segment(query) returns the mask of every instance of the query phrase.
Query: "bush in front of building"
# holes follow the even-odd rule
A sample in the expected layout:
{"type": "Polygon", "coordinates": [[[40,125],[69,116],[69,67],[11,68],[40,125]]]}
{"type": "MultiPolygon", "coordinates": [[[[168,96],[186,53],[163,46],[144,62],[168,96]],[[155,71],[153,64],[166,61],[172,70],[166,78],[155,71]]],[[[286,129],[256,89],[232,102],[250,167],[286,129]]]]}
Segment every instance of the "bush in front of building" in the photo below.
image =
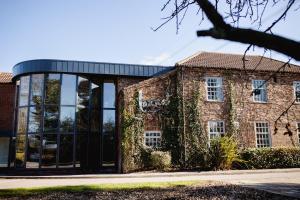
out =
{"type": "Polygon", "coordinates": [[[209,168],[215,170],[222,170],[231,169],[234,162],[243,162],[240,158],[240,156],[238,150],[238,146],[236,140],[232,137],[226,136],[222,136],[224,137],[217,137],[213,139],[210,141],[209,154],[209,168]]]}
{"type": "Polygon", "coordinates": [[[151,163],[151,154],[154,150],[155,152],[155,150],[149,147],[145,147],[145,145],[141,150],[141,158],[143,165],[143,169],[147,169],[152,168],[151,163]]]}
{"type": "Polygon", "coordinates": [[[156,169],[161,170],[165,170],[171,167],[171,157],[170,152],[157,151],[153,151],[150,156],[151,166],[156,169]]]}
{"type": "Polygon", "coordinates": [[[241,159],[242,159],[246,162],[240,163],[235,163],[235,168],[244,169],[261,169],[284,168],[295,168],[300,167],[300,148],[298,147],[275,147],[273,148],[251,148],[243,150],[240,153],[241,159]]]}

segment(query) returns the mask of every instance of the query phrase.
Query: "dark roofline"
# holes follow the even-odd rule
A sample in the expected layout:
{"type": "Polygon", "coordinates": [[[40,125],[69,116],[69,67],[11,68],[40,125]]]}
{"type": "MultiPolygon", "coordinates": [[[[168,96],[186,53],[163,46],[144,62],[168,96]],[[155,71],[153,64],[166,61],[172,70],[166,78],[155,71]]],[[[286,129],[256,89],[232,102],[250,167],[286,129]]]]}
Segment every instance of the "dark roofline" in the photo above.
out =
{"type": "MultiPolygon", "coordinates": [[[[201,54],[220,54],[224,55],[239,56],[243,56],[243,54],[235,53],[229,53],[219,52],[203,51],[199,51],[175,63],[175,66],[181,66],[183,62],[184,63],[195,57],[200,55],[201,54]]],[[[263,58],[275,61],[280,62],[283,64],[287,62],[275,58],[271,58],[266,56],[264,56],[257,54],[247,54],[246,57],[246,59],[250,57],[256,57],[263,58]]],[[[295,63],[290,63],[290,65],[294,65],[295,66],[300,67],[300,65],[294,64],[295,63]]]]}
{"type": "Polygon", "coordinates": [[[79,61],[65,60],[43,59],[39,59],[35,60],[30,60],[21,62],[17,64],[13,67],[13,81],[19,76],[32,73],[62,73],[85,74],[105,75],[116,76],[120,76],[143,77],[150,77],[163,73],[167,72],[173,69],[174,67],[165,66],[147,65],[128,64],[118,63],[99,62],[79,61]]]}
{"type": "MultiPolygon", "coordinates": [[[[225,70],[250,71],[254,72],[253,69],[246,66],[246,68],[240,67],[225,67],[220,64],[218,67],[209,65],[209,64],[204,65],[200,65],[199,62],[195,61],[194,60],[195,64],[194,65],[189,63],[189,62],[199,56],[204,55],[217,55],[238,57],[242,59],[243,55],[244,54],[215,52],[200,51],[190,56],[175,63],[175,67],[192,67],[197,68],[214,69],[225,70]]],[[[272,61],[279,63],[283,65],[287,63],[287,62],[272,58],[260,55],[246,55],[246,61],[247,63],[247,58],[250,59],[252,58],[261,59],[263,62],[265,58],[265,60],[272,61]]],[[[297,70],[296,71],[286,70],[282,70],[277,73],[300,73],[300,65],[295,64],[293,63],[289,63],[288,66],[292,67],[297,70]]],[[[274,72],[278,70],[276,69],[265,69],[257,68],[256,67],[255,72],[274,72]]]]}

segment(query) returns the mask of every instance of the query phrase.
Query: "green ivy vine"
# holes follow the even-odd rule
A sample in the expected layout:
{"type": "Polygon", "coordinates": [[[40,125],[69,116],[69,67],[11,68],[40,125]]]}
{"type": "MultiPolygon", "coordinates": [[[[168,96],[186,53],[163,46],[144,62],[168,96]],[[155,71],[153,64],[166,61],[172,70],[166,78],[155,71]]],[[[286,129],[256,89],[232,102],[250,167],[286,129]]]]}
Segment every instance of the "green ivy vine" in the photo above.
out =
{"type": "Polygon", "coordinates": [[[124,173],[131,171],[137,170],[143,166],[143,162],[141,157],[141,153],[143,148],[143,143],[144,121],[144,114],[140,111],[138,101],[138,93],[136,90],[133,98],[131,98],[126,108],[122,107],[122,138],[121,142],[122,154],[122,168],[124,173]]]}
{"type": "Polygon", "coordinates": [[[208,147],[208,137],[206,132],[203,126],[201,112],[201,106],[202,108],[201,101],[203,92],[201,92],[200,87],[200,83],[194,80],[193,85],[193,89],[192,94],[190,99],[186,101],[185,108],[187,121],[186,136],[185,149],[186,147],[186,166],[193,168],[196,167],[205,168],[205,164],[207,159],[208,147]]]}

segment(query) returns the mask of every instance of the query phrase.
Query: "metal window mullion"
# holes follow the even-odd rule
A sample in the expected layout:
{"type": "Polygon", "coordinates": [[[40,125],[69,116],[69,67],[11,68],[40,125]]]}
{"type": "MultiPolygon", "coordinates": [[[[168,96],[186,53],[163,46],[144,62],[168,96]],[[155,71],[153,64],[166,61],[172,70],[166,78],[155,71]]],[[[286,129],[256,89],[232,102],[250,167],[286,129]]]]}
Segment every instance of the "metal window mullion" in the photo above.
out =
{"type": "Polygon", "coordinates": [[[56,144],[57,142],[56,157],[56,168],[60,167],[59,166],[59,159],[60,143],[60,129],[61,123],[60,123],[61,107],[61,94],[62,88],[61,90],[62,84],[62,80],[63,76],[62,75],[64,74],[60,74],[60,85],[59,90],[60,88],[59,95],[59,100],[60,98],[58,108],[59,111],[58,116],[58,120],[57,135],[56,133],[57,137],[57,141],[56,144]]]}
{"type": "Polygon", "coordinates": [[[25,141],[25,156],[24,160],[25,168],[26,168],[27,159],[28,143],[27,145],[28,141],[28,135],[29,119],[30,104],[31,88],[32,75],[29,75],[28,91],[28,95],[27,110],[27,118],[26,122],[27,122],[26,126],[25,141]]]}
{"type": "Polygon", "coordinates": [[[42,103],[41,119],[41,125],[40,136],[40,140],[39,157],[40,157],[39,160],[39,168],[41,168],[42,163],[43,145],[42,146],[44,131],[44,120],[45,104],[45,95],[46,89],[45,91],[46,86],[45,88],[46,82],[46,74],[44,74],[43,79],[43,87],[41,105],[42,103]]]}
{"type": "Polygon", "coordinates": [[[99,118],[100,122],[99,124],[100,144],[100,167],[103,168],[103,136],[104,138],[103,129],[103,124],[104,120],[103,119],[104,107],[103,103],[104,105],[104,80],[102,80],[100,86],[100,109],[99,107],[100,111],[99,114],[100,114],[99,118]]]}
{"type": "Polygon", "coordinates": [[[78,92],[78,75],[76,75],[76,84],[75,88],[76,86],[75,97],[76,97],[75,100],[75,115],[73,127],[73,168],[77,167],[76,166],[76,145],[77,129],[77,114],[76,110],[77,112],[77,108],[78,92]]]}
{"type": "MultiPolygon", "coordinates": [[[[89,96],[88,113],[88,129],[86,137],[87,137],[86,155],[86,164],[88,168],[90,158],[89,151],[90,140],[91,134],[91,111],[92,107],[91,109],[92,99],[92,85],[93,83],[89,80],[88,79],[89,83],[89,96]]],[[[80,162],[80,168],[82,167],[80,162]]]]}

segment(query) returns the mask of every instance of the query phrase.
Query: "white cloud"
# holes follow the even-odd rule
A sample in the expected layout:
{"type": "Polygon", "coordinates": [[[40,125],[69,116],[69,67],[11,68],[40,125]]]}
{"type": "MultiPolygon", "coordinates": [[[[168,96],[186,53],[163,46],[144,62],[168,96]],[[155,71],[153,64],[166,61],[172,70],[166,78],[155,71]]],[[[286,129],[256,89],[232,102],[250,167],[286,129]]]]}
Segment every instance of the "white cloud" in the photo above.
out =
{"type": "Polygon", "coordinates": [[[157,56],[147,56],[142,59],[140,63],[142,64],[149,65],[160,65],[164,64],[164,61],[167,61],[169,59],[170,55],[170,54],[164,52],[157,56]]]}

